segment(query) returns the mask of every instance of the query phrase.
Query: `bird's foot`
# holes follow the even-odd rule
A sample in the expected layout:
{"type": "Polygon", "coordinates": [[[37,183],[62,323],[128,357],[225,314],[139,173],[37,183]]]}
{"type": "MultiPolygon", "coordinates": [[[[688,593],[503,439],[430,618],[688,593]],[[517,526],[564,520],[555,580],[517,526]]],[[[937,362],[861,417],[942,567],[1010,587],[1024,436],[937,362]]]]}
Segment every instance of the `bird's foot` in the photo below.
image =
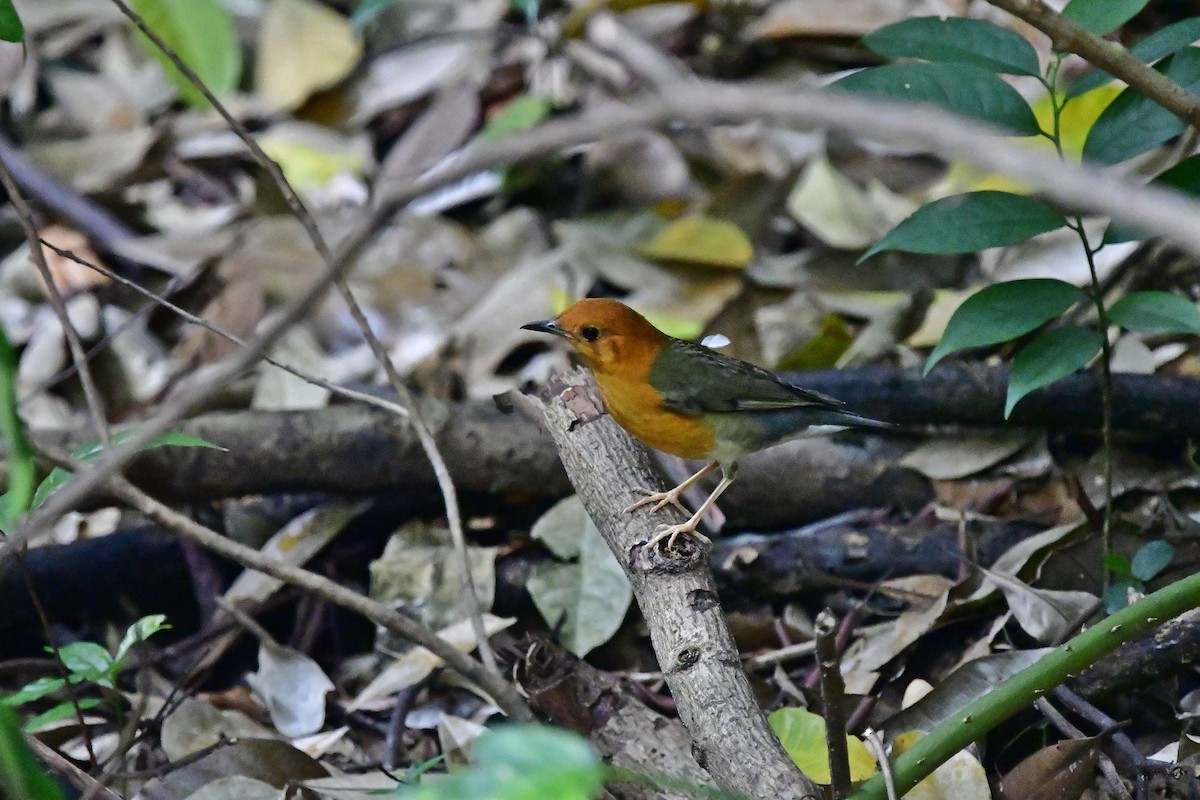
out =
{"type": "Polygon", "coordinates": [[[651,514],[656,513],[668,505],[672,505],[688,516],[692,513],[681,503],[680,498],[684,487],[680,486],[665,492],[657,492],[643,488],[637,488],[633,490],[646,496],[624,509],[625,513],[631,513],[642,506],[654,504],[650,510],[651,514]]]}
{"type": "Polygon", "coordinates": [[[711,540],[706,536],[696,530],[698,520],[693,518],[687,522],[680,524],[660,526],[653,537],[646,543],[645,547],[652,547],[667,538],[667,549],[673,549],[677,538],[681,535],[687,534],[697,539],[704,544],[711,544],[711,540]]]}

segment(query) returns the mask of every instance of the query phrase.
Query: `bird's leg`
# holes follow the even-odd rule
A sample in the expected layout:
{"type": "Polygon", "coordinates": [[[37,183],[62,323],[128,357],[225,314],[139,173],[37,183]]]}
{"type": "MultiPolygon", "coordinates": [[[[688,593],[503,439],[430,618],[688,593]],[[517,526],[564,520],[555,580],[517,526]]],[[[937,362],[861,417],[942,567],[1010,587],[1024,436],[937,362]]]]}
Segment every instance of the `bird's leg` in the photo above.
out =
{"type": "Polygon", "coordinates": [[[667,505],[672,505],[679,509],[685,514],[689,513],[688,509],[681,504],[680,498],[683,492],[712,471],[718,466],[718,461],[713,461],[674,488],[666,492],[655,492],[642,488],[635,489],[636,492],[645,493],[645,497],[626,508],[624,513],[630,513],[643,506],[654,503],[654,507],[650,511],[653,515],[667,505]]]}
{"type": "Polygon", "coordinates": [[[736,464],[723,467],[722,480],[698,509],[686,522],[676,525],[664,525],[659,528],[654,536],[646,543],[646,547],[652,547],[664,538],[668,539],[667,548],[672,549],[678,536],[685,534],[689,534],[696,537],[706,544],[712,543],[710,539],[697,531],[697,526],[711,507],[733,481],[736,474],[736,464]]]}

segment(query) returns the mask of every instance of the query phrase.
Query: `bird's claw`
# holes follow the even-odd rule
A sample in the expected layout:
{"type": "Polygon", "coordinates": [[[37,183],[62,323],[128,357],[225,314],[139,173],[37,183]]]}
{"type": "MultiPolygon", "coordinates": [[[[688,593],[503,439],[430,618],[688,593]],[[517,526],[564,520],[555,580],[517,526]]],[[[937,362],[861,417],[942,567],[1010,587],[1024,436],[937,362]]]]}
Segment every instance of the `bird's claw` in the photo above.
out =
{"type": "Polygon", "coordinates": [[[655,504],[650,510],[651,515],[656,513],[668,505],[672,505],[686,515],[691,513],[682,503],[679,498],[681,493],[676,489],[665,492],[657,492],[643,488],[637,488],[633,490],[646,496],[626,508],[624,513],[631,513],[644,505],[655,504]]]}
{"type": "Polygon", "coordinates": [[[645,547],[653,547],[663,540],[667,539],[666,549],[674,549],[676,540],[681,535],[687,534],[699,540],[702,544],[711,545],[711,539],[696,530],[696,524],[692,522],[680,524],[659,526],[654,536],[646,543],[645,547]]]}

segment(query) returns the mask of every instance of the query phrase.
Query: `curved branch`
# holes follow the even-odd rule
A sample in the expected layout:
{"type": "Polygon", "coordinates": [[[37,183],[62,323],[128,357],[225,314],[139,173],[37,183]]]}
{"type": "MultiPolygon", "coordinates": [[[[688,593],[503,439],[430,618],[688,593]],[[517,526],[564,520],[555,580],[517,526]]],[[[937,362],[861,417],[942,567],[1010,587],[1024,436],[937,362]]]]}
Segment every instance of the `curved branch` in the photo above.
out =
{"type": "Polygon", "coordinates": [[[1193,127],[1200,127],[1200,98],[1161,73],[1141,62],[1119,43],[1099,37],[1048,6],[1041,0],[987,0],[991,4],[1002,9],[1028,23],[1048,36],[1056,49],[1077,54],[1093,65],[1120,79],[1193,127]]]}
{"type": "Polygon", "coordinates": [[[639,486],[654,486],[658,482],[647,452],[604,413],[593,383],[584,373],[576,370],[550,386],[543,416],[582,503],[627,574],[649,630],[652,644],[680,715],[692,739],[695,759],[725,789],[750,796],[797,800],[821,797],[818,787],[802,774],[787,756],[758,705],[741,665],[736,645],[723,616],[706,550],[689,537],[674,551],[644,547],[660,522],[682,522],[683,516],[670,507],[655,515],[620,511],[639,486]]]}
{"type": "Polygon", "coordinates": [[[0,558],[74,507],[155,438],[220,389],[221,385],[253,364],[345,274],[388,219],[411,200],[434,189],[492,167],[531,159],[633,128],[662,126],[676,121],[698,124],[738,123],[758,118],[777,125],[826,128],[868,136],[878,141],[924,147],[946,158],[963,160],[989,171],[996,171],[1029,183],[1052,201],[1077,210],[1117,218],[1152,234],[1163,236],[1200,256],[1200,203],[1169,190],[1134,184],[1108,172],[1061,162],[1054,156],[1004,139],[999,132],[932,107],[919,107],[827,92],[699,83],[625,106],[612,106],[547,124],[513,137],[471,147],[449,165],[397,186],[395,192],[363,219],[339,246],[326,272],[302,290],[239,352],[215,366],[205,382],[180,393],[100,461],[79,472],[0,547],[0,558]]]}

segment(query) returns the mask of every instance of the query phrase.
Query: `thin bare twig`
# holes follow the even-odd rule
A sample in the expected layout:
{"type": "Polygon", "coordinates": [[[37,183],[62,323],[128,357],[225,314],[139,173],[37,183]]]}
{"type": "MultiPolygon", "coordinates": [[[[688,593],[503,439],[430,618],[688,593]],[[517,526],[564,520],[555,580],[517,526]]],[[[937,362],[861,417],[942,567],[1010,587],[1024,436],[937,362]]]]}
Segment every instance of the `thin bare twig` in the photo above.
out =
{"type": "Polygon", "coordinates": [[[1088,213],[1111,216],[1167,239],[1200,256],[1200,204],[1168,190],[1134,184],[1116,175],[1080,165],[1060,163],[1054,155],[1005,141],[999,131],[934,108],[825,92],[776,87],[702,83],[658,96],[550,122],[513,137],[474,145],[448,166],[400,181],[386,201],[369,211],[339,245],[329,268],[283,306],[276,318],[249,340],[247,347],[215,366],[208,382],[185,389],[147,420],[131,436],[56,492],[0,549],[0,560],[16,545],[74,507],[134,457],[149,442],[213,394],[226,381],[248,367],[320,299],[335,280],[347,272],[384,223],[411,200],[434,189],[498,165],[524,161],[637,127],[656,127],[676,121],[699,125],[734,123],[757,118],[774,125],[825,128],[868,136],[880,142],[924,147],[948,159],[956,159],[1027,182],[1049,200],[1088,213]]]}
{"type": "MultiPolygon", "coordinates": [[[[1042,697],[1037,700],[1035,704],[1038,709],[1063,735],[1076,739],[1083,739],[1088,738],[1087,734],[1073,724],[1046,698],[1042,697]]],[[[1111,759],[1105,754],[1101,752],[1098,759],[1099,766],[1111,790],[1122,800],[1133,800],[1132,796],[1125,785],[1111,759]]]]}
{"type": "MultiPolygon", "coordinates": [[[[501,675],[483,622],[482,609],[469,558],[455,486],[429,426],[383,345],[373,331],[343,274],[337,274],[333,282],[370,349],[381,366],[406,413],[402,415],[413,425],[419,441],[430,462],[443,497],[452,542],[463,569],[463,580],[469,596],[468,613],[483,664],[496,675],[501,675]]],[[[230,128],[247,147],[255,160],[267,173],[280,191],[293,216],[300,222],[327,268],[332,268],[334,255],[324,238],[315,219],[284,175],[278,164],[270,158],[241,122],[230,113],[199,77],[180,57],[124,0],[111,0],[125,16],[162,51],[171,62],[206,99],[222,117],[230,128]]]]}
{"type": "Polygon", "coordinates": [[[1200,98],[1161,73],[1142,63],[1120,44],[1097,36],[1056,11],[1040,0],[987,0],[993,5],[1004,10],[1028,23],[1049,36],[1055,49],[1077,54],[1095,66],[1122,80],[1193,127],[1200,127],[1200,98]]]}
{"type": "Polygon", "coordinates": [[[0,179],[18,215],[30,252],[30,257],[42,278],[47,297],[61,325],[72,359],[76,365],[94,428],[107,450],[111,447],[111,436],[102,399],[93,378],[81,340],[71,321],[64,299],[59,291],[45,258],[32,211],[16,183],[5,161],[0,158],[0,179]]]}
{"type": "MultiPolygon", "coordinates": [[[[100,264],[92,263],[70,250],[59,247],[43,240],[42,244],[57,254],[88,268],[140,294],[156,304],[169,310],[187,322],[203,328],[240,347],[247,347],[247,341],[215,324],[190,312],[158,294],[100,264]]],[[[262,357],[265,362],[302,380],[346,399],[377,407],[399,416],[407,416],[409,412],[405,407],[381,397],[346,387],[315,375],[265,353],[262,357]]]]}
{"type": "Polygon", "coordinates": [[[92,796],[98,800],[123,800],[121,796],[106,787],[53,748],[31,735],[25,734],[25,741],[34,752],[36,756],[54,770],[63,774],[71,784],[82,791],[93,792],[92,796]]]}
{"type": "MultiPolygon", "coordinates": [[[[425,648],[443,660],[447,666],[477,684],[493,698],[501,709],[516,721],[529,721],[533,718],[527,704],[511,683],[487,670],[477,661],[447,642],[423,624],[382,604],[308,570],[280,563],[259,551],[235,542],[179,513],[148,495],[120,475],[106,478],[105,487],[113,495],[160,524],[222,557],[315,594],[332,604],[367,618],[391,632],[425,648]]],[[[77,470],[85,466],[78,459],[58,449],[46,447],[41,449],[47,458],[66,469],[77,470]]]]}
{"type": "Polygon", "coordinates": [[[815,620],[815,641],[818,658],[832,790],[834,800],[843,800],[851,789],[851,780],[846,732],[846,721],[844,707],[845,685],[841,674],[839,648],[837,639],[838,621],[830,609],[826,608],[819,613],[815,620]]]}
{"type": "Polygon", "coordinates": [[[884,777],[886,792],[888,800],[897,800],[896,790],[890,762],[881,735],[878,731],[872,731],[864,737],[864,744],[869,749],[876,760],[880,770],[884,777]]]}

